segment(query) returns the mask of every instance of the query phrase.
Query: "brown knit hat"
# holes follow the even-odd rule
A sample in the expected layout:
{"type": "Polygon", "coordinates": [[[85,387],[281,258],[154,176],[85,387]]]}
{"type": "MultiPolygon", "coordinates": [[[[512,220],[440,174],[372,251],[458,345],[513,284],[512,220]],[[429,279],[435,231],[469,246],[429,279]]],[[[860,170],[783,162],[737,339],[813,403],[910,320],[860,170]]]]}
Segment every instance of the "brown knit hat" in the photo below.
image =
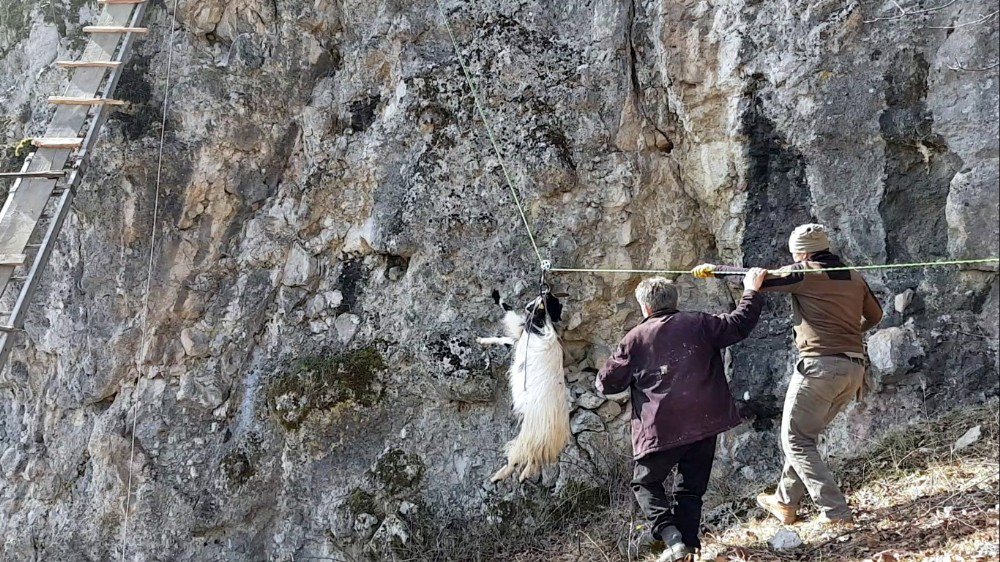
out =
{"type": "Polygon", "coordinates": [[[823,225],[811,223],[802,225],[794,229],[789,238],[789,250],[793,253],[807,253],[807,254],[829,249],[830,245],[827,230],[823,225]]]}

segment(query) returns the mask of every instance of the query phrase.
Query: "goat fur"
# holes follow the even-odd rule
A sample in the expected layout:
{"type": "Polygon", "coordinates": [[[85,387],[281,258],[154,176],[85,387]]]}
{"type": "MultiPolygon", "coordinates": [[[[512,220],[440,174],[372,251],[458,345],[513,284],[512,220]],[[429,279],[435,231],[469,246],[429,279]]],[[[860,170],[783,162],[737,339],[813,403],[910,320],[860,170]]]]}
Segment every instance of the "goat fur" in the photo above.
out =
{"type": "MultiPolygon", "coordinates": [[[[509,381],[512,397],[512,409],[521,422],[520,430],[517,436],[505,445],[507,463],[491,477],[493,482],[504,480],[520,469],[519,480],[523,481],[539,474],[544,467],[555,463],[570,438],[568,394],[563,372],[563,350],[550,316],[546,312],[542,325],[535,325],[536,331],[525,329],[525,315],[515,310],[507,310],[503,320],[506,335],[502,337],[479,338],[479,343],[485,345],[514,345],[512,362],[509,371],[509,381]]],[[[535,301],[534,306],[545,306],[539,301],[535,301]]]]}

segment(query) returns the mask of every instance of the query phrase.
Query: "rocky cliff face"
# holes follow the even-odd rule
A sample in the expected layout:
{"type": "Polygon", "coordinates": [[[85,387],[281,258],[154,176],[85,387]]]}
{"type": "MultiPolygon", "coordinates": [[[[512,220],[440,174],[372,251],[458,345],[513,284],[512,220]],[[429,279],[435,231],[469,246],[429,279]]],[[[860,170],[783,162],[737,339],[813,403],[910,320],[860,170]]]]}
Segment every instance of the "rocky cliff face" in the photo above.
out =
{"type": "MultiPolygon", "coordinates": [[[[538,269],[434,2],[298,0],[182,0],[157,2],[116,96],[130,103],[110,120],[29,316],[25,335],[0,379],[0,518],[2,559],[106,559],[120,555],[124,502],[129,497],[128,558],[173,560],[356,559],[412,542],[422,530],[458,534],[531,522],[511,520],[509,506],[593,486],[627,460],[627,406],[596,396],[592,376],[622,333],[639,319],[630,294],[638,276],[565,274],[552,279],[568,295],[564,338],[574,403],[574,442],[534,492],[484,485],[515,429],[505,387],[505,352],[480,350],[474,337],[499,331],[491,289],[525,301],[534,289],[538,269]],[[161,131],[171,29],[175,43],[165,126],[161,131]],[[158,207],[155,184],[160,134],[165,155],[158,207]],[[153,250],[151,291],[145,292],[147,258],[153,250]]],[[[787,261],[783,243],[794,224],[813,219],[833,228],[836,247],[849,262],[864,264],[998,255],[998,25],[993,2],[894,3],[749,1],[656,2],[641,0],[449,2],[445,4],[491,117],[544,256],[563,267],[686,268],[702,261],[778,265],[787,261]]],[[[957,402],[975,402],[998,392],[998,288],[996,266],[878,271],[867,276],[889,314],[870,340],[878,392],[840,418],[828,439],[832,455],[849,455],[872,435],[957,402]]],[[[0,130],[9,144],[44,130],[47,96],[59,92],[63,75],[49,63],[79,54],[81,29],[99,10],[93,1],[0,3],[0,130]]],[[[774,431],[793,356],[788,302],[774,295],[753,338],[729,351],[731,383],[754,422],[723,437],[718,474],[736,488],[759,488],[775,479],[779,454],[774,431]]],[[[685,307],[726,311],[735,293],[722,282],[681,279],[685,307]]],[[[4,169],[17,164],[7,148],[4,169]]]]}

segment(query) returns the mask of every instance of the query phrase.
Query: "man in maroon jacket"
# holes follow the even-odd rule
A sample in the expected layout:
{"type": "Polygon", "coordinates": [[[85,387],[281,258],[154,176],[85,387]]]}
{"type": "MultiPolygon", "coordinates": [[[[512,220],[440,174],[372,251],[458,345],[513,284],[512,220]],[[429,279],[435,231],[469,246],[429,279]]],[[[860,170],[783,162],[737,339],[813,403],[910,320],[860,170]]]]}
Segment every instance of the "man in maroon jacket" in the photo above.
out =
{"type": "Polygon", "coordinates": [[[658,560],[664,562],[679,560],[700,547],[699,532],[703,496],[707,488],[715,453],[717,435],[740,424],[741,420],[725,377],[721,350],[746,338],[757,323],[762,307],[762,297],[758,292],[766,275],[765,269],[753,268],[743,279],[744,292],[737,309],[728,314],[716,315],[677,311],[677,292],[674,284],[663,278],[646,279],[636,288],[636,297],[645,319],[628,333],[597,376],[596,386],[603,394],[615,394],[630,390],[632,406],[632,435],[635,464],[632,488],[640,506],[649,520],[652,540],[664,542],[665,550],[658,560]],[[663,483],[676,465],[681,478],[675,494],[676,507],[672,509],[663,483]]]}

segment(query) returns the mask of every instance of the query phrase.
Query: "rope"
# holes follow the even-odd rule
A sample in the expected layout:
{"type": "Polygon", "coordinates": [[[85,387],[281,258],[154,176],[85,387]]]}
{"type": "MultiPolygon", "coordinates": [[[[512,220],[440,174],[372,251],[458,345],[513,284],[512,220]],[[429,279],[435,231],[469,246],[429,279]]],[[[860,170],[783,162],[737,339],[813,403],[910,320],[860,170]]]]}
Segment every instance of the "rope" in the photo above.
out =
{"type": "MultiPolygon", "coordinates": [[[[794,273],[823,273],[833,271],[868,270],[880,270],[925,267],[933,267],[953,265],[965,265],[998,262],[1000,258],[985,258],[983,259],[955,260],[928,262],[922,262],[835,267],[812,270],[813,269],[795,270],[794,273]]],[[[548,271],[560,273],[600,273],[623,274],[662,274],[675,275],[690,274],[691,270],[624,269],[591,268],[552,268],[548,271]]],[[[776,270],[768,270],[768,273],[774,275],[786,273],[788,271],[776,270]]],[[[741,274],[746,272],[734,272],[731,274],[741,274]]],[[[725,275],[725,272],[720,272],[719,275],[725,275]]]]}
{"type": "MultiPolygon", "coordinates": [[[[174,40],[176,28],[170,20],[172,16],[166,15],[171,28],[168,38],[167,63],[164,87],[163,102],[155,184],[149,255],[147,265],[147,276],[143,304],[143,314],[140,333],[141,341],[137,363],[140,364],[147,352],[149,344],[148,331],[149,299],[154,262],[162,174],[166,127],[169,104],[169,98],[172,75],[174,40]]],[[[126,559],[127,540],[133,475],[139,400],[138,393],[139,374],[135,382],[136,398],[132,406],[133,414],[126,494],[123,517],[121,548],[121,561],[126,559]]],[[[173,15],[177,14],[179,0],[173,0],[173,15]]]]}
{"type": "Polygon", "coordinates": [[[559,273],[602,273],[641,274],[659,274],[674,275],[689,274],[692,270],[669,270],[647,269],[616,269],[594,268],[552,268],[548,271],[559,273]]]}
{"type": "Polygon", "coordinates": [[[520,215],[526,232],[539,263],[543,270],[545,261],[542,256],[532,232],[523,206],[497,142],[494,136],[492,127],[483,106],[480,101],[480,96],[466,64],[465,60],[461,53],[459,45],[441,0],[436,0],[439,11],[442,17],[458,61],[462,69],[465,80],[472,93],[475,106],[484,125],[486,132],[499,163],[515,204],[520,215]]]}
{"type": "MultiPolygon", "coordinates": [[[[878,270],[944,266],[953,265],[963,265],[998,262],[1000,258],[985,258],[983,259],[957,260],[952,260],[929,262],[918,262],[894,264],[883,264],[852,266],[835,267],[816,270],[809,269],[803,270],[795,270],[795,273],[819,273],[833,271],[868,270],[878,270]]],[[[767,270],[771,274],[786,273],[785,271],[775,270],[767,270]]]]}

